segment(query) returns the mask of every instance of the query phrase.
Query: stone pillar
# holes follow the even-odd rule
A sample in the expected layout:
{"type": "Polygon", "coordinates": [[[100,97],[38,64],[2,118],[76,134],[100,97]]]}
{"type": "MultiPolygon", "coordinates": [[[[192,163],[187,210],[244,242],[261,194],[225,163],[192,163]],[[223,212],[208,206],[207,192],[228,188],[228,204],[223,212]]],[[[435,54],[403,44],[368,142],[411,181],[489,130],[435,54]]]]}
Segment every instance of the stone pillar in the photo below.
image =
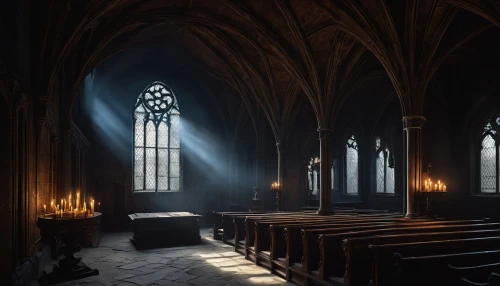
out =
{"type": "Polygon", "coordinates": [[[285,181],[286,174],[285,173],[285,147],[283,143],[277,143],[278,163],[278,181],[280,188],[280,189],[277,195],[277,211],[283,211],[284,207],[285,191],[286,190],[285,181]]]}
{"type": "Polygon", "coordinates": [[[406,215],[407,218],[414,218],[418,216],[417,195],[421,188],[422,162],[422,128],[426,120],[423,116],[413,115],[415,116],[409,116],[403,117],[403,123],[406,134],[406,187],[406,198],[407,202],[406,207],[407,208],[406,215]]]}
{"type": "Polygon", "coordinates": [[[320,200],[318,212],[319,215],[328,215],[333,214],[331,198],[331,174],[330,170],[331,164],[331,137],[332,131],[329,129],[318,129],[320,142],[320,200]]]}

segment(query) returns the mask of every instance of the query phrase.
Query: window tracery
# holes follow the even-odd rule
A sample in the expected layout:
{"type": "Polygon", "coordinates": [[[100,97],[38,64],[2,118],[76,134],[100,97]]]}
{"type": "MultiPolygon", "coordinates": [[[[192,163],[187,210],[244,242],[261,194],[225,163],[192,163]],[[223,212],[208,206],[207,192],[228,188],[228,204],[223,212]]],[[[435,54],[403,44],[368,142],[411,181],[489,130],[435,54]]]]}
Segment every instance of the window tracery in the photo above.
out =
{"type": "Polygon", "coordinates": [[[346,194],[358,194],[358,147],[357,142],[353,134],[348,139],[346,143],[346,194]]]}
{"type": "Polygon", "coordinates": [[[376,190],[377,193],[384,193],[393,194],[395,190],[394,175],[394,167],[390,160],[393,156],[388,148],[382,147],[381,140],[380,138],[376,138],[375,143],[375,152],[376,156],[375,163],[376,190]]]}
{"type": "Polygon", "coordinates": [[[500,115],[497,114],[489,118],[483,129],[481,136],[480,153],[480,192],[487,194],[499,194],[499,189],[498,179],[499,175],[499,160],[500,152],[499,148],[498,131],[500,128],[500,115]]]}
{"type": "Polygon", "coordinates": [[[160,82],[154,82],[147,86],[137,99],[134,110],[134,190],[138,192],[145,191],[177,191],[182,189],[181,174],[180,141],[180,132],[181,126],[179,105],[173,92],[169,87],[160,82]]]}

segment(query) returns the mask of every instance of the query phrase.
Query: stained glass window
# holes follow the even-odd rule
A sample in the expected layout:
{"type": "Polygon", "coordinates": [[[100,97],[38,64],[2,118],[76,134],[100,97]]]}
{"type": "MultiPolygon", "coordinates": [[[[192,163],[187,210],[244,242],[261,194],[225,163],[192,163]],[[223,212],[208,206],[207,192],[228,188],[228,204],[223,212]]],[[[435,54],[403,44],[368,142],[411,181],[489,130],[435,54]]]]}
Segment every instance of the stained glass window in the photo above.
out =
{"type": "Polygon", "coordinates": [[[307,174],[308,178],[308,189],[312,195],[317,195],[319,192],[319,176],[320,178],[319,166],[320,162],[318,157],[314,158],[311,158],[309,162],[307,174]]]}
{"type": "Polygon", "coordinates": [[[346,183],[347,187],[346,192],[348,194],[358,194],[358,146],[355,138],[352,134],[347,141],[346,148],[346,183]]]}
{"type": "Polygon", "coordinates": [[[135,105],[133,117],[134,121],[134,184],[133,184],[135,192],[148,191],[177,191],[182,189],[181,174],[180,137],[181,126],[180,109],[173,91],[167,86],[160,82],[154,82],[147,86],[139,96],[135,105]]]}
{"type": "Polygon", "coordinates": [[[489,133],[483,139],[481,149],[481,192],[486,193],[496,193],[496,182],[497,178],[496,165],[496,158],[497,154],[495,141],[489,133]]]}
{"type": "Polygon", "coordinates": [[[317,195],[319,191],[319,181],[318,172],[317,170],[313,170],[313,188],[312,193],[313,195],[317,195]]]}
{"type": "Polygon", "coordinates": [[[377,156],[376,159],[376,187],[377,193],[385,193],[385,160],[384,152],[383,151],[379,151],[377,156]]]}
{"type": "Polygon", "coordinates": [[[388,148],[383,149],[380,138],[376,138],[375,143],[376,156],[375,163],[376,189],[376,193],[389,193],[393,194],[395,185],[394,180],[394,166],[389,165],[389,160],[392,155],[388,149],[388,148]]]}
{"type": "Polygon", "coordinates": [[[333,191],[334,187],[334,183],[335,177],[334,179],[335,174],[335,170],[333,162],[332,161],[331,172],[331,188],[333,191]]]}

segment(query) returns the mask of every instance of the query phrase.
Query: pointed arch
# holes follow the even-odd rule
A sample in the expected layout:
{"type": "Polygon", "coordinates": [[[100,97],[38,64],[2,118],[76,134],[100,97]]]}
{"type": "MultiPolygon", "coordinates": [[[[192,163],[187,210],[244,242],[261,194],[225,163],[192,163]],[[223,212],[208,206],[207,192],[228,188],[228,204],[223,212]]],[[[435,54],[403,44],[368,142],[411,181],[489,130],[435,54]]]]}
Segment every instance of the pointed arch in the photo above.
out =
{"type": "Polygon", "coordinates": [[[179,104],[174,94],[173,90],[163,83],[156,81],[147,86],[138,97],[133,112],[134,158],[133,169],[134,167],[133,186],[134,192],[147,192],[178,191],[182,190],[181,145],[180,137],[181,133],[181,121],[179,104]]]}

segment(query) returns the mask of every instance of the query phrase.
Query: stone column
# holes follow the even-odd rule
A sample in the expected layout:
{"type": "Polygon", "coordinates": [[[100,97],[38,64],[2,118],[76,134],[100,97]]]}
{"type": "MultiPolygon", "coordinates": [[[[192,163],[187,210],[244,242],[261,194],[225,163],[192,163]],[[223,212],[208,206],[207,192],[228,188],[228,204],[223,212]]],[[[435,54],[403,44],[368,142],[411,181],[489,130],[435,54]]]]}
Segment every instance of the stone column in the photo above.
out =
{"type": "Polygon", "coordinates": [[[332,131],[329,129],[318,129],[320,142],[320,202],[318,212],[319,215],[328,215],[333,214],[331,198],[331,174],[330,170],[331,164],[331,137],[332,131]]]}
{"type": "Polygon", "coordinates": [[[426,120],[423,116],[413,115],[415,116],[409,116],[403,117],[403,123],[406,134],[406,187],[407,210],[406,217],[409,218],[414,218],[418,216],[417,195],[421,188],[422,162],[422,128],[426,120]]]}
{"type": "Polygon", "coordinates": [[[285,181],[286,174],[285,173],[285,147],[283,143],[277,143],[278,163],[278,181],[280,188],[279,193],[276,195],[280,197],[277,200],[277,211],[283,211],[284,207],[285,191],[286,190],[285,181]]]}

